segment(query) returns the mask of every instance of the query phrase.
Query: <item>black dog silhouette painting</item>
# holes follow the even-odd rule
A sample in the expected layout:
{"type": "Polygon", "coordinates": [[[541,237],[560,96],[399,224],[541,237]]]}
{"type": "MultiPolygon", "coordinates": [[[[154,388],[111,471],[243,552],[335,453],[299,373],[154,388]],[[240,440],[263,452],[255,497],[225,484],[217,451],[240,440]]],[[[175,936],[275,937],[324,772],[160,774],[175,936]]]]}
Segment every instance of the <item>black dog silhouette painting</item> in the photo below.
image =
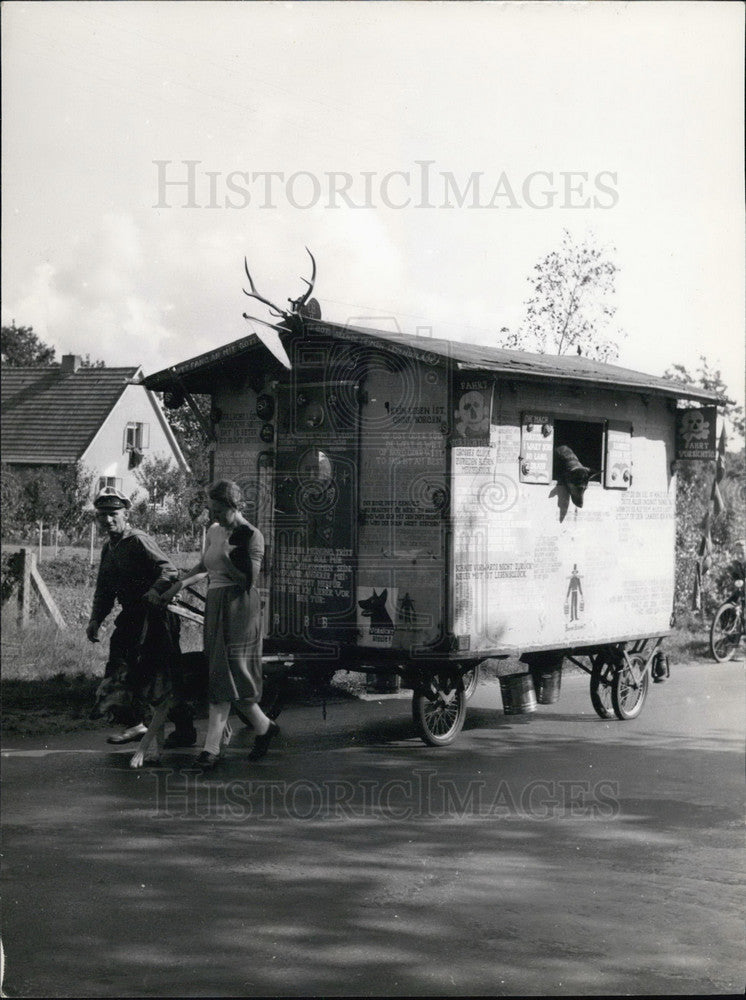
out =
{"type": "Polygon", "coordinates": [[[370,628],[379,627],[393,628],[394,623],[386,607],[386,603],[388,595],[387,589],[382,590],[380,594],[376,594],[375,588],[371,596],[358,602],[361,611],[362,617],[370,619],[370,628]]]}
{"type": "Polygon", "coordinates": [[[229,550],[228,557],[235,567],[247,576],[245,587],[248,593],[252,584],[252,565],[249,553],[249,542],[254,533],[250,526],[242,524],[235,528],[228,539],[229,550]]]}

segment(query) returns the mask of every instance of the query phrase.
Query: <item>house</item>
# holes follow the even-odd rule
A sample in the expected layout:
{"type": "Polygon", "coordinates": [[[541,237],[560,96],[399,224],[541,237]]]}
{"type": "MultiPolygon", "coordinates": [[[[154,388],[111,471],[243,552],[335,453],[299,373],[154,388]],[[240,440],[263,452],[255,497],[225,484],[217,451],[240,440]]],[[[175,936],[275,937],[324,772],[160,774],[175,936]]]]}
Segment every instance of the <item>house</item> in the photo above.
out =
{"type": "Polygon", "coordinates": [[[175,465],[186,471],[188,466],[156,395],[136,383],[143,375],[140,367],[81,367],[81,357],[66,354],[59,365],[35,367],[3,367],[1,373],[2,392],[0,454],[3,463],[19,471],[40,467],[65,466],[79,462],[94,474],[94,492],[107,485],[115,487],[130,496],[140,488],[134,473],[141,462],[152,456],[169,457],[175,465]]]}

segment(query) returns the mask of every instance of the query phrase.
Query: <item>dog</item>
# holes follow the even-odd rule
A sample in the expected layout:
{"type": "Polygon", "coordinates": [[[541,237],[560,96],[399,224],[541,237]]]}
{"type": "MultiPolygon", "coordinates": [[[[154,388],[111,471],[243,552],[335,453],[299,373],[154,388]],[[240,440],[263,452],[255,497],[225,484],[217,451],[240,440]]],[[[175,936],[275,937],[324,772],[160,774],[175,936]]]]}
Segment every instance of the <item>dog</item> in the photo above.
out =
{"type": "Polygon", "coordinates": [[[558,479],[566,488],[574,505],[579,508],[583,507],[585,492],[592,474],[590,469],[581,464],[574,451],[564,444],[556,448],[555,453],[557,460],[557,473],[558,479]]]}
{"type": "MultiPolygon", "coordinates": [[[[165,723],[174,701],[172,694],[157,706],[153,706],[151,721],[146,732],[142,737],[130,761],[130,768],[136,769],[159,764],[163,748],[165,723]]],[[[208,670],[204,651],[181,653],[180,697],[192,701],[197,701],[206,709],[208,697],[208,670]]],[[[283,690],[281,682],[271,682],[264,684],[264,693],[260,704],[270,719],[274,720],[281,711],[283,690]]],[[[231,710],[247,728],[254,729],[250,720],[234,703],[231,710]]],[[[227,721],[222,738],[222,746],[227,748],[233,737],[233,729],[227,721]]]]}
{"type": "MultiPolygon", "coordinates": [[[[136,768],[159,763],[163,747],[165,724],[169,714],[175,703],[173,688],[165,691],[158,703],[151,706],[152,718],[130,761],[130,767],[136,768]]],[[[177,684],[180,699],[206,703],[208,692],[208,670],[204,652],[181,652],[179,662],[179,677],[171,680],[177,684]]],[[[97,690],[95,704],[89,718],[97,719],[116,712],[129,695],[123,693],[125,689],[121,677],[114,676],[103,679],[97,690]]]]}
{"type": "MultiPolygon", "coordinates": [[[[156,705],[152,706],[152,717],[146,732],[142,737],[130,761],[130,768],[137,769],[150,765],[156,765],[160,762],[164,741],[165,726],[169,713],[175,702],[174,689],[156,705]]],[[[178,691],[180,699],[206,703],[208,694],[208,675],[207,662],[203,651],[181,653],[179,661],[179,676],[172,681],[178,685],[178,691]]],[[[224,742],[228,742],[230,738],[230,731],[227,726],[224,742]]]]}

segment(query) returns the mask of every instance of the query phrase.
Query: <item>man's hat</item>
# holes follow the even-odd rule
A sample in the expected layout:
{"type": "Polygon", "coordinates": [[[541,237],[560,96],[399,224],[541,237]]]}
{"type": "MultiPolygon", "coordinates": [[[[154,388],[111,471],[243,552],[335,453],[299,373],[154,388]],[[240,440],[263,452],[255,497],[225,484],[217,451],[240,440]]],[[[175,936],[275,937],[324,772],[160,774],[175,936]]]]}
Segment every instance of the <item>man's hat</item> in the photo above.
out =
{"type": "Polygon", "coordinates": [[[93,502],[93,506],[97,512],[108,512],[123,509],[129,510],[131,506],[130,500],[121,492],[113,487],[107,486],[102,489],[97,495],[93,502]]]}

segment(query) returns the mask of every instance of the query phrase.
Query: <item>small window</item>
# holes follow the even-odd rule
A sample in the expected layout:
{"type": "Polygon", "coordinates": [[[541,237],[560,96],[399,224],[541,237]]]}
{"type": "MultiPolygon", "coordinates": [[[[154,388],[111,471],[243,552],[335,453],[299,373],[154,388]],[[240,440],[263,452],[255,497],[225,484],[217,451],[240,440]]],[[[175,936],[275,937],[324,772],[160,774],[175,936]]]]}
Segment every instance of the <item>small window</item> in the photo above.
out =
{"type": "Polygon", "coordinates": [[[604,441],[604,423],[578,420],[554,419],[554,456],[552,477],[556,480],[558,476],[558,464],[556,449],[562,446],[567,446],[573,451],[580,463],[590,469],[597,481],[603,469],[604,441]]]}
{"type": "Polygon", "coordinates": [[[106,487],[112,487],[118,490],[122,491],[122,479],[117,477],[109,477],[101,476],[98,481],[98,492],[106,487]]]}
{"type": "Polygon", "coordinates": [[[124,445],[124,451],[129,451],[136,450],[141,451],[149,446],[149,424],[138,422],[130,422],[125,426],[124,445]]]}

